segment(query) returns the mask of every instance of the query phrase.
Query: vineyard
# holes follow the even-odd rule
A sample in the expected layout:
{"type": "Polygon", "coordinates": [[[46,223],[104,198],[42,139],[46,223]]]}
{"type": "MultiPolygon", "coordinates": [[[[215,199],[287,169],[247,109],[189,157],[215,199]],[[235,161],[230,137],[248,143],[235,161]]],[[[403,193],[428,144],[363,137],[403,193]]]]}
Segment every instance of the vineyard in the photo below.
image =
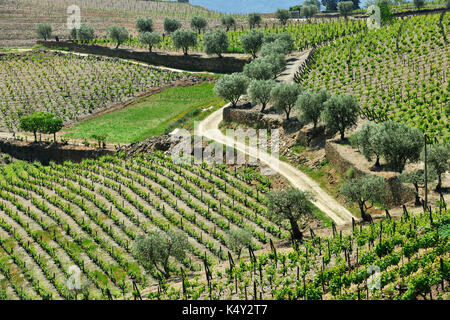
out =
{"type": "MultiPolygon", "coordinates": [[[[389,119],[415,126],[441,140],[448,140],[450,128],[449,113],[449,85],[448,72],[450,52],[448,44],[448,35],[444,39],[439,24],[439,15],[429,15],[425,17],[412,17],[395,21],[393,25],[376,30],[343,37],[318,49],[314,57],[315,61],[302,85],[308,88],[324,87],[334,92],[344,92],[355,95],[359,99],[362,110],[369,120],[382,121],[389,119]]],[[[448,26],[450,17],[446,14],[442,23],[448,26]]]]}
{"type": "Polygon", "coordinates": [[[99,160],[86,160],[79,164],[71,163],[43,165],[36,163],[29,164],[18,162],[1,168],[0,185],[0,208],[1,212],[0,227],[0,273],[5,277],[0,286],[2,298],[13,299],[69,299],[73,297],[66,287],[69,266],[76,265],[82,272],[82,278],[86,283],[90,298],[105,298],[107,288],[115,298],[131,291],[131,280],[145,287],[158,279],[157,274],[146,277],[141,266],[130,253],[133,240],[138,235],[156,229],[166,231],[170,229],[180,230],[189,237],[189,257],[181,261],[170,261],[170,270],[179,275],[180,267],[190,271],[200,271],[205,257],[208,265],[213,266],[226,260],[230,246],[226,231],[236,227],[244,228],[253,235],[253,250],[257,250],[272,240],[289,238],[289,230],[286,224],[273,222],[267,216],[267,209],[264,204],[265,195],[272,187],[270,181],[252,169],[230,171],[223,166],[210,166],[193,164],[189,162],[177,165],[161,153],[126,159],[115,157],[105,157],[99,160]]]}
{"type": "Polygon", "coordinates": [[[162,21],[167,17],[179,19],[187,27],[192,16],[199,16],[207,18],[211,26],[220,24],[220,18],[222,14],[210,11],[203,8],[181,3],[171,2],[142,1],[134,0],[120,1],[98,0],[89,1],[85,0],[43,0],[5,0],[0,3],[0,27],[3,31],[0,37],[0,46],[8,46],[33,45],[36,39],[35,24],[41,22],[48,22],[54,25],[56,34],[63,38],[67,38],[69,34],[66,23],[68,17],[67,8],[72,5],[76,5],[81,8],[82,22],[92,25],[99,34],[105,34],[108,26],[115,24],[122,25],[133,31],[136,18],[143,15],[154,18],[157,29],[162,31],[162,21]]]}
{"type": "MultiPolygon", "coordinates": [[[[306,48],[350,34],[354,34],[367,29],[366,22],[362,20],[326,19],[328,20],[311,23],[305,23],[291,24],[287,26],[267,25],[267,22],[260,30],[266,34],[273,33],[289,32],[294,40],[295,50],[305,50],[306,48]]],[[[243,28],[240,30],[233,30],[227,32],[229,43],[230,45],[228,49],[228,53],[244,53],[239,38],[249,32],[243,28]]],[[[166,36],[163,41],[155,47],[156,50],[169,51],[176,51],[171,36],[166,36]]],[[[123,44],[124,46],[135,49],[147,49],[147,46],[141,43],[136,36],[127,40],[123,44]]],[[[106,38],[98,38],[88,42],[91,44],[113,46],[117,44],[114,40],[106,38]]],[[[199,41],[193,50],[197,52],[203,52],[204,49],[202,40],[203,34],[198,35],[199,41]]]]}
{"type": "Polygon", "coordinates": [[[450,274],[449,233],[449,211],[441,208],[436,211],[410,216],[406,209],[400,220],[389,218],[364,227],[355,227],[346,235],[341,232],[335,232],[329,237],[320,237],[312,233],[310,239],[300,247],[281,250],[274,247],[269,251],[257,254],[249,248],[249,259],[236,261],[231,260],[225,270],[208,270],[200,276],[196,276],[193,280],[183,277],[181,285],[177,286],[163,284],[156,290],[147,296],[153,299],[232,299],[259,300],[264,299],[297,300],[375,300],[448,299],[450,274]]]}
{"type": "Polygon", "coordinates": [[[34,53],[17,55],[8,55],[0,58],[0,75],[2,79],[0,83],[0,110],[2,117],[0,127],[11,132],[17,132],[19,118],[37,111],[51,112],[60,117],[66,122],[79,120],[88,115],[103,110],[148,91],[153,88],[163,87],[184,79],[196,79],[196,76],[163,70],[153,67],[108,58],[86,57],[68,54],[38,52],[34,53]]]}

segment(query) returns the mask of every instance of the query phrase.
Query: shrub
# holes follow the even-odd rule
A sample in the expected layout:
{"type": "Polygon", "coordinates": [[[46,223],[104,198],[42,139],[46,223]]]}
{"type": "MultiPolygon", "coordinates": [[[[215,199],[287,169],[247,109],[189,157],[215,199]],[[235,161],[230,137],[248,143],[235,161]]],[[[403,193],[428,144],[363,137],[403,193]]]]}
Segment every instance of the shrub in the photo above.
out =
{"type": "Polygon", "coordinates": [[[116,50],[125,40],[127,40],[129,35],[127,29],[121,26],[112,26],[107,29],[108,36],[113,40],[117,42],[116,50]]]}
{"type": "Polygon", "coordinates": [[[136,22],[135,26],[139,33],[148,32],[152,32],[153,30],[153,20],[150,18],[138,18],[136,22]]]}
{"type": "Polygon", "coordinates": [[[190,30],[177,30],[173,35],[173,41],[176,48],[178,49],[182,48],[184,55],[188,55],[188,51],[189,47],[193,47],[196,46],[197,42],[197,34],[194,32],[190,30]]]}
{"type": "Polygon", "coordinates": [[[143,32],[139,34],[139,38],[140,42],[141,42],[149,47],[149,51],[152,52],[152,48],[156,45],[161,41],[161,36],[156,32],[143,32]]]}
{"type": "Polygon", "coordinates": [[[286,58],[284,54],[277,53],[273,53],[269,55],[262,58],[262,60],[266,62],[271,66],[271,70],[274,76],[274,78],[284,70],[286,66],[286,58]]]}
{"type": "MultiPolygon", "coordinates": [[[[438,144],[430,146],[427,151],[427,162],[436,173],[438,177],[438,181],[437,190],[440,191],[442,187],[442,176],[445,172],[450,170],[450,144],[446,143],[447,144],[438,144]]],[[[424,159],[424,155],[422,152],[421,158],[424,159]]]]}
{"type": "Polygon", "coordinates": [[[178,20],[169,18],[165,18],[164,22],[163,23],[164,30],[169,34],[171,34],[181,28],[181,24],[178,20]]]}
{"type": "Polygon", "coordinates": [[[203,43],[205,48],[205,52],[209,55],[216,54],[220,57],[222,57],[222,53],[226,52],[228,49],[229,43],[227,33],[221,30],[218,30],[214,32],[208,32],[204,35],[203,39],[203,43]]]}
{"type": "Polygon", "coordinates": [[[321,92],[315,93],[308,91],[303,92],[298,98],[296,104],[298,112],[297,112],[299,120],[308,123],[312,122],[315,129],[318,122],[321,114],[324,108],[324,103],[329,99],[330,95],[326,90],[322,90],[321,92]]]}
{"type": "Polygon", "coordinates": [[[214,92],[219,96],[231,102],[233,107],[236,107],[236,105],[239,100],[240,96],[245,94],[247,90],[249,83],[249,79],[243,75],[239,73],[235,73],[231,75],[226,75],[220,78],[216,83],[214,88],[214,92]]]}
{"type": "Polygon", "coordinates": [[[49,38],[51,37],[52,32],[52,28],[50,24],[48,23],[39,23],[36,28],[36,32],[39,37],[44,39],[45,41],[49,38]]]}
{"type": "Polygon", "coordinates": [[[273,79],[275,75],[273,71],[273,66],[267,61],[261,58],[256,59],[250,63],[244,66],[244,70],[243,71],[244,75],[252,79],[261,80],[266,80],[273,79]]]}
{"type": "Polygon", "coordinates": [[[262,45],[260,53],[261,56],[266,56],[270,55],[274,53],[283,54],[285,55],[290,53],[292,50],[290,44],[285,41],[281,39],[278,39],[273,42],[266,43],[262,45]]]}
{"type": "Polygon", "coordinates": [[[85,24],[81,24],[79,29],[77,30],[76,31],[76,36],[77,40],[79,40],[85,43],[90,41],[94,39],[95,37],[94,30],[92,26],[89,26],[85,24]]]}
{"type": "Polygon", "coordinates": [[[300,14],[301,16],[306,18],[308,22],[310,22],[312,17],[316,14],[318,10],[317,6],[313,5],[305,5],[301,7],[300,14]]]}

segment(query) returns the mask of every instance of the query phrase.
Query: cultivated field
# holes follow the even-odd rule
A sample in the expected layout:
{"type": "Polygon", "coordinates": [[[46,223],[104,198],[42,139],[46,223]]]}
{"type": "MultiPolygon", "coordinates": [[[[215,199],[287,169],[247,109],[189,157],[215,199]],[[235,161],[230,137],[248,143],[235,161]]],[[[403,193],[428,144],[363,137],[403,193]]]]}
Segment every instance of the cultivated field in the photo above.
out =
{"type": "Polygon", "coordinates": [[[60,117],[66,122],[78,121],[87,115],[103,110],[144,93],[154,88],[163,87],[179,81],[190,79],[196,80],[196,76],[164,70],[150,66],[141,65],[110,58],[84,57],[77,55],[39,52],[26,54],[0,56],[0,74],[2,78],[0,85],[0,110],[2,115],[1,128],[13,132],[17,132],[19,118],[37,111],[51,112],[60,117]]]}
{"type": "MultiPolygon", "coordinates": [[[[305,87],[313,89],[319,87],[326,88],[334,92],[344,92],[355,95],[360,101],[360,106],[368,119],[378,121],[393,120],[417,127],[439,139],[448,139],[450,130],[449,75],[448,76],[450,52],[447,32],[447,43],[439,26],[439,15],[411,17],[397,21],[391,26],[377,30],[343,37],[319,49],[314,57],[316,61],[302,83],[305,87]]],[[[448,13],[442,23],[448,26],[450,19],[448,13]]]]}

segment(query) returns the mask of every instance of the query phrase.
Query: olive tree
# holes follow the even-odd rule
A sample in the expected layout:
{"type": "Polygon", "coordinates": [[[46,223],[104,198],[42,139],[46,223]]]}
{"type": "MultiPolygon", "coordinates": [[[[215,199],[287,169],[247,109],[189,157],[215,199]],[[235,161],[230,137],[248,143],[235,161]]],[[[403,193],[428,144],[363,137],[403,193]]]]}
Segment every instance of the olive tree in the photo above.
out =
{"type": "Polygon", "coordinates": [[[371,175],[366,175],[366,176],[344,181],[339,191],[346,197],[348,201],[355,202],[358,204],[360,210],[361,216],[364,221],[370,221],[371,218],[367,211],[372,208],[375,202],[384,203],[387,195],[385,179],[383,177],[371,175]],[[370,201],[370,207],[368,204],[370,201]]]}
{"type": "Polygon", "coordinates": [[[76,38],[81,41],[84,42],[88,42],[94,39],[95,37],[94,30],[92,26],[87,25],[83,23],[84,24],[81,24],[79,29],[77,30],[76,31],[76,38]]]}
{"type": "MultiPolygon", "coordinates": [[[[438,179],[438,184],[436,188],[439,192],[442,188],[442,176],[445,172],[450,170],[450,146],[449,142],[444,144],[438,144],[432,145],[427,148],[427,164],[436,172],[438,179]]],[[[421,158],[424,159],[424,155],[422,152],[421,158]]]]}
{"type": "Polygon", "coordinates": [[[264,59],[260,58],[256,59],[250,63],[245,65],[243,71],[244,75],[248,77],[249,78],[259,80],[266,80],[273,79],[275,75],[274,74],[273,67],[269,62],[264,59]]]}
{"type": "Polygon", "coordinates": [[[221,30],[218,30],[214,32],[208,32],[204,35],[203,40],[205,51],[208,55],[216,54],[220,57],[222,57],[222,53],[226,52],[227,51],[229,46],[229,42],[228,37],[225,31],[221,30]]]}
{"type": "Polygon", "coordinates": [[[161,39],[161,35],[156,32],[141,32],[139,35],[139,41],[144,44],[148,46],[150,52],[152,52],[153,47],[159,43],[160,43],[161,39]]]}
{"type": "Polygon", "coordinates": [[[281,222],[284,220],[289,220],[291,227],[291,234],[292,240],[303,242],[303,234],[300,229],[299,222],[302,228],[309,218],[313,216],[314,207],[311,201],[313,200],[313,196],[308,192],[301,191],[295,188],[283,189],[285,190],[273,191],[267,194],[268,212],[275,221],[281,222]]]}
{"type": "Polygon", "coordinates": [[[262,19],[261,15],[258,13],[250,13],[247,18],[249,25],[250,29],[252,29],[256,27],[256,26],[260,26],[262,19]]]}
{"type": "Polygon", "coordinates": [[[277,9],[277,11],[275,13],[275,18],[279,20],[282,25],[286,25],[291,16],[290,12],[288,10],[284,9],[277,9]]]}
{"type": "Polygon", "coordinates": [[[169,18],[165,18],[164,22],[163,23],[164,30],[169,34],[171,34],[181,28],[181,22],[177,21],[179,20],[169,18]]]}
{"type": "Polygon", "coordinates": [[[299,94],[301,90],[298,84],[294,83],[287,83],[283,82],[274,87],[271,91],[271,99],[275,107],[278,112],[284,112],[286,115],[286,119],[289,120],[290,114],[296,103],[299,94]]]}
{"type": "Polygon", "coordinates": [[[263,43],[263,39],[264,35],[261,31],[257,30],[253,30],[243,35],[240,39],[241,44],[244,51],[245,52],[251,54],[255,59],[257,53],[260,49],[263,43]]]}
{"type": "Polygon", "coordinates": [[[24,131],[27,132],[33,132],[34,136],[35,142],[37,142],[37,132],[41,132],[45,131],[45,123],[49,117],[47,113],[41,112],[37,112],[30,115],[22,117],[19,121],[19,128],[24,131]]]}
{"type": "Polygon", "coordinates": [[[39,37],[44,39],[45,41],[49,38],[50,38],[52,33],[52,29],[51,24],[47,23],[38,23],[36,27],[36,32],[39,37]]]}
{"type": "Polygon", "coordinates": [[[263,61],[267,62],[271,67],[272,72],[275,79],[284,69],[285,71],[286,63],[286,58],[284,54],[278,53],[272,53],[272,54],[262,57],[263,61]]]}
{"type": "Polygon", "coordinates": [[[222,76],[216,83],[214,89],[215,94],[231,102],[232,106],[236,107],[237,103],[239,100],[241,95],[244,95],[247,91],[249,83],[249,79],[245,76],[239,73],[234,73],[234,74],[222,76]]]}
{"type": "Polygon", "coordinates": [[[261,112],[265,112],[264,111],[267,105],[271,101],[271,97],[270,93],[272,88],[276,86],[276,82],[272,80],[253,80],[250,84],[248,90],[248,94],[253,104],[262,104],[261,112]]]}
{"type": "Polygon", "coordinates": [[[236,25],[236,21],[233,16],[229,15],[227,15],[222,17],[221,22],[224,27],[226,27],[226,31],[229,31],[231,27],[232,27],[236,25]]]}
{"type": "Polygon", "coordinates": [[[324,108],[324,103],[330,98],[330,94],[326,90],[322,90],[316,93],[309,91],[309,90],[302,93],[298,98],[296,104],[297,112],[299,121],[307,123],[313,123],[314,128],[316,128],[318,122],[321,114],[324,108]]]}
{"type": "Polygon", "coordinates": [[[180,49],[180,47],[183,51],[184,55],[188,55],[189,46],[190,47],[194,47],[197,43],[197,34],[194,32],[190,30],[176,30],[172,37],[175,48],[180,49]]]}
{"type": "Polygon", "coordinates": [[[332,134],[339,132],[342,140],[346,139],[345,138],[345,130],[352,127],[356,126],[360,110],[358,105],[355,100],[353,96],[349,95],[332,95],[324,104],[324,109],[321,116],[322,121],[325,123],[328,132],[332,134]]]}
{"type": "Polygon", "coordinates": [[[345,17],[345,19],[348,19],[348,15],[353,11],[354,4],[353,1],[340,1],[337,6],[339,13],[345,17]]]}
{"type": "Polygon", "coordinates": [[[423,133],[418,129],[409,127],[409,126],[392,121],[387,121],[378,125],[374,135],[371,137],[372,145],[377,148],[377,153],[382,155],[388,163],[389,166],[394,170],[401,173],[403,171],[407,161],[413,162],[417,162],[420,158],[421,151],[423,147],[423,133]]]}
{"type": "Polygon", "coordinates": [[[127,29],[121,26],[112,26],[107,29],[108,37],[117,42],[116,50],[125,40],[127,40],[129,35],[127,29]]]}
{"type": "Polygon", "coordinates": [[[300,14],[301,16],[306,18],[308,22],[310,22],[312,17],[316,14],[318,10],[316,5],[304,5],[301,7],[300,14]]]}
{"type": "Polygon", "coordinates": [[[150,18],[138,18],[136,22],[135,26],[139,33],[149,32],[153,32],[153,20],[150,18]]]}
{"type": "Polygon", "coordinates": [[[368,122],[363,125],[359,131],[355,133],[356,146],[359,148],[362,154],[368,161],[372,161],[372,159],[375,155],[376,159],[375,166],[378,167],[380,166],[380,158],[382,154],[382,150],[379,145],[376,144],[373,139],[378,133],[379,128],[380,129],[379,125],[372,122],[368,122]]]}
{"type": "Polygon", "coordinates": [[[145,235],[138,235],[135,240],[133,246],[133,253],[137,260],[140,261],[147,271],[151,271],[156,269],[164,278],[170,277],[169,258],[172,257],[178,260],[184,259],[186,255],[186,251],[188,247],[188,240],[185,234],[179,232],[169,231],[165,233],[159,230],[152,230],[145,235]]]}
{"type": "Polygon", "coordinates": [[[55,143],[56,141],[56,133],[60,131],[63,127],[63,121],[62,119],[58,117],[54,117],[54,115],[53,114],[49,114],[45,119],[43,123],[43,128],[42,132],[48,134],[53,134],[54,140],[55,143]]]}
{"type": "Polygon", "coordinates": [[[230,245],[237,254],[239,260],[243,248],[249,246],[251,246],[252,242],[252,233],[249,231],[245,229],[241,228],[235,228],[228,231],[228,238],[230,245]]]}
{"type": "MultiPolygon", "coordinates": [[[[415,189],[415,205],[417,206],[421,205],[421,203],[419,193],[419,188],[424,188],[425,186],[425,176],[424,171],[423,169],[419,169],[414,171],[409,172],[405,172],[399,175],[398,177],[401,182],[414,184],[413,185],[415,189]]],[[[428,182],[432,182],[436,179],[437,175],[435,170],[432,169],[434,168],[429,168],[432,170],[427,170],[427,180],[428,182]]]]}
{"type": "Polygon", "coordinates": [[[286,32],[276,33],[268,33],[264,34],[263,39],[263,45],[274,42],[279,41],[277,42],[283,41],[285,42],[282,46],[287,48],[288,52],[285,52],[286,54],[292,52],[295,48],[295,43],[291,33],[284,31],[286,32]]]}
{"type": "Polygon", "coordinates": [[[199,34],[206,28],[208,24],[206,19],[202,17],[193,17],[191,20],[191,21],[190,25],[193,30],[196,30],[199,34]]]}
{"type": "Polygon", "coordinates": [[[288,54],[292,51],[291,47],[289,43],[281,39],[278,39],[273,42],[265,43],[262,46],[260,51],[260,55],[264,57],[270,55],[274,53],[284,54],[284,55],[288,54]]]}
{"type": "Polygon", "coordinates": [[[419,10],[423,7],[424,7],[425,3],[425,0],[414,0],[413,2],[415,7],[419,10]]]}

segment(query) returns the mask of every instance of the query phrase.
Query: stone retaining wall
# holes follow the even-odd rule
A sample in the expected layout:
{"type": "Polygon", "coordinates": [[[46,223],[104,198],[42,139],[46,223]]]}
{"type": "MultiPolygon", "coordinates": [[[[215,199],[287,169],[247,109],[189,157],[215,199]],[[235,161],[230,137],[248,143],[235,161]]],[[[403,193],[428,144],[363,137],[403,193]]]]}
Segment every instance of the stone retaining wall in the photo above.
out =
{"type": "Polygon", "coordinates": [[[83,146],[69,145],[64,145],[52,143],[29,143],[17,140],[7,139],[0,139],[0,152],[8,154],[14,158],[27,161],[38,161],[45,165],[52,161],[58,163],[62,163],[65,161],[79,162],[84,159],[91,158],[95,159],[103,156],[116,154],[116,150],[104,149],[99,149],[87,148],[83,146]]]}
{"type": "Polygon", "coordinates": [[[160,53],[141,52],[124,49],[114,49],[103,46],[78,44],[70,41],[39,41],[36,43],[46,47],[56,49],[64,48],[75,52],[114,57],[125,59],[130,59],[147,63],[158,66],[162,66],[190,71],[202,72],[202,71],[218,73],[227,73],[242,72],[245,65],[251,61],[251,57],[234,58],[236,57],[225,57],[221,58],[211,57],[186,56],[180,55],[171,55],[160,53]]]}

